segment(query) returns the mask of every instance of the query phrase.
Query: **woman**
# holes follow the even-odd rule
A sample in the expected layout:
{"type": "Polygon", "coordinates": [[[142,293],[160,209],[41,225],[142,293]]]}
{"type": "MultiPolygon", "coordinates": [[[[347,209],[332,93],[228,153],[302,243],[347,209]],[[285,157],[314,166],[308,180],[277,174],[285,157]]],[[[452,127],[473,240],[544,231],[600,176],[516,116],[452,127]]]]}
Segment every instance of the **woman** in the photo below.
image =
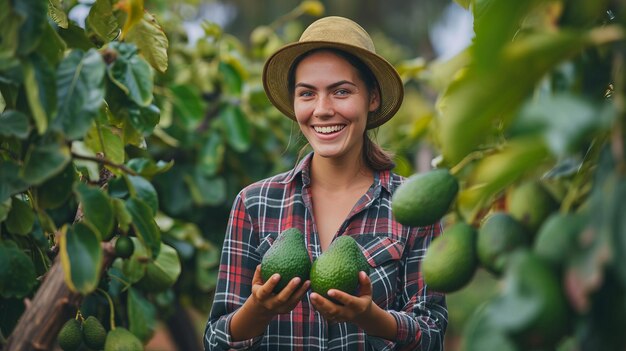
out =
{"type": "Polygon", "coordinates": [[[242,190],[234,202],[223,248],[216,292],[204,337],[205,350],[240,349],[289,350],[441,350],[447,321],[447,313],[444,296],[427,290],[419,273],[421,259],[430,241],[440,233],[440,225],[421,228],[403,226],[395,221],[391,212],[391,196],[404,179],[391,172],[394,165],[389,155],[369,139],[367,131],[384,123],[394,115],[403,100],[403,85],[393,66],[376,54],[370,36],[357,24],[342,17],[326,17],[315,22],[306,29],[299,41],[279,49],[265,64],[263,76],[265,90],[272,103],[284,114],[297,122],[313,151],[290,171],[253,184],[242,190]],[[304,232],[306,246],[313,261],[340,235],[350,235],[359,243],[372,268],[370,275],[360,272],[358,297],[331,288],[328,293],[337,303],[310,291],[308,282],[295,278],[278,294],[271,293],[281,277],[276,274],[264,283],[260,274],[260,260],[279,233],[292,226],[304,232]]]}

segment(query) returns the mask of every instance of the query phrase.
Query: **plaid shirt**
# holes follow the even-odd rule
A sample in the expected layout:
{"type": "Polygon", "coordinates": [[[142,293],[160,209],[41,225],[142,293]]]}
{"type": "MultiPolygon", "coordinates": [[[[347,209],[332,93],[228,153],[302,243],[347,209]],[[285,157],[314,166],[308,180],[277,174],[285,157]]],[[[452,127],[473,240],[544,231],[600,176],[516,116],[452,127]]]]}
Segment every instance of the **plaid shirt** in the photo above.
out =
{"type": "Polygon", "coordinates": [[[204,337],[205,350],[247,349],[282,350],[442,350],[444,334],[447,324],[447,310],[444,296],[428,290],[423,281],[420,271],[420,263],[431,240],[440,234],[441,228],[439,224],[427,227],[406,227],[393,220],[391,208],[391,196],[404,179],[388,171],[375,172],[373,184],[355,205],[336,235],[350,235],[359,243],[372,268],[370,275],[375,303],[393,315],[397,323],[397,335],[393,341],[367,335],[353,323],[328,323],[311,305],[309,292],[291,313],[278,315],[271,321],[263,335],[244,341],[231,341],[229,325],[234,312],[241,306],[251,293],[251,281],[256,267],[278,234],[287,228],[296,227],[304,233],[307,248],[313,260],[321,254],[320,244],[312,214],[310,171],[311,153],[292,170],[253,184],[242,190],[234,201],[223,247],[216,290],[204,337]]]}

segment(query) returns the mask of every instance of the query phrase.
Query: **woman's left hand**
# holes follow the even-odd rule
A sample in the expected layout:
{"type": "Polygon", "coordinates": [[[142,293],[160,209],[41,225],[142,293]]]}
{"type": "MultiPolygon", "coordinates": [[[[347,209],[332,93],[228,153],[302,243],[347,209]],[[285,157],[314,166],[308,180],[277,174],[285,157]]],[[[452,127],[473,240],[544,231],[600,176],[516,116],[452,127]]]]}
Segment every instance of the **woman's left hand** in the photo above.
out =
{"type": "Polygon", "coordinates": [[[366,317],[372,308],[372,291],[371,282],[368,276],[365,272],[361,271],[359,274],[359,292],[357,296],[352,295],[337,289],[329,289],[328,296],[339,303],[336,303],[325,297],[316,293],[311,293],[310,297],[313,306],[321,315],[331,323],[348,322],[353,322],[357,324],[358,320],[366,317]]]}

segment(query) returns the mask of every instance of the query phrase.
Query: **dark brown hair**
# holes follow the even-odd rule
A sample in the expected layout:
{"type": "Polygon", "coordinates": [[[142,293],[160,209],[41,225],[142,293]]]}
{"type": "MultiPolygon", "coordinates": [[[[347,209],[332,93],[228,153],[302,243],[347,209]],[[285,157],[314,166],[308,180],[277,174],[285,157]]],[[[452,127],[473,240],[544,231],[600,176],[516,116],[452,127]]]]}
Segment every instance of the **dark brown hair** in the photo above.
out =
{"type": "MultiPolygon", "coordinates": [[[[360,79],[364,82],[369,94],[374,91],[378,90],[380,102],[384,98],[379,90],[377,81],[371,70],[358,57],[340,49],[332,48],[320,48],[307,52],[296,59],[290,68],[288,78],[288,85],[292,100],[293,100],[295,92],[295,71],[300,62],[305,58],[316,52],[327,51],[332,53],[344,59],[355,68],[360,79]]],[[[370,130],[366,130],[364,134],[364,139],[362,151],[363,159],[367,166],[375,171],[390,170],[394,168],[393,156],[390,152],[386,151],[379,145],[370,138],[370,130]]]]}

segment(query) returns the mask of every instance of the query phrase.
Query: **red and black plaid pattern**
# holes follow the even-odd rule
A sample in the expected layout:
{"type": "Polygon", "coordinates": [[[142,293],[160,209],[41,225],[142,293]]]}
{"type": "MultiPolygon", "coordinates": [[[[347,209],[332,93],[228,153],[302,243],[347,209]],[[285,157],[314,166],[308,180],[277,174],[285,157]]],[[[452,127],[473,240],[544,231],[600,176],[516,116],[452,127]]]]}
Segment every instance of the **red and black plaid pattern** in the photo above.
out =
{"type": "Polygon", "coordinates": [[[394,316],[398,324],[398,334],[393,341],[367,335],[353,323],[328,323],[311,306],[308,293],[291,313],[276,316],[261,336],[249,340],[233,342],[230,337],[229,324],[233,314],[251,294],[251,281],[256,267],[279,233],[290,227],[298,227],[302,232],[312,260],[322,254],[312,214],[309,170],[312,154],[308,154],[293,170],[252,184],[241,191],[234,202],[222,251],[216,292],[204,336],[205,350],[251,349],[272,351],[277,350],[442,350],[444,333],[447,325],[447,310],[444,296],[428,290],[420,273],[420,265],[428,244],[442,231],[439,224],[426,227],[409,227],[401,225],[393,219],[391,208],[392,194],[405,179],[388,171],[375,173],[374,182],[367,192],[357,203],[335,236],[350,235],[359,243],[372,268],[370,275],[373,287],[373,301],[394,316]]]}

